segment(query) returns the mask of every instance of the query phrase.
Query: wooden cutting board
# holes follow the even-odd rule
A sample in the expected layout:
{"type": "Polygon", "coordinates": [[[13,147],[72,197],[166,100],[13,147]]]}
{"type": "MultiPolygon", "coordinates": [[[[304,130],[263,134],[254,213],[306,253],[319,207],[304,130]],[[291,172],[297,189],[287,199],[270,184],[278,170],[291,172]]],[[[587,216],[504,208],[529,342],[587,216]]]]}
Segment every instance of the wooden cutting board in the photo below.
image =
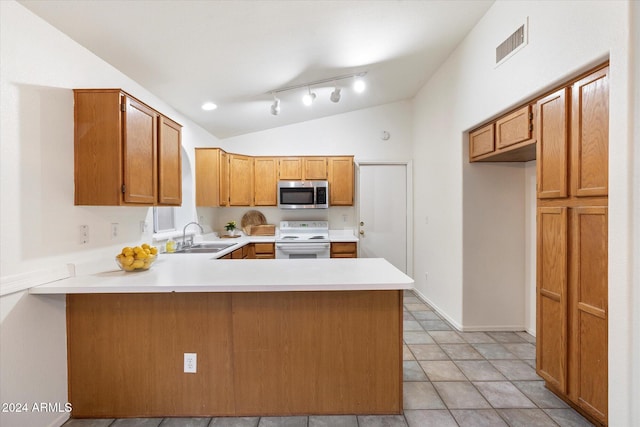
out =
{"type": "Polygon", "coordinates": [[[264,215],[260,211],[254,210],[248,210],[243,216],[241,220],[241,226],[246,235],[250,235],[250,231],[248,226],[261,225],[266,224],[266,219],[264,215]]]}

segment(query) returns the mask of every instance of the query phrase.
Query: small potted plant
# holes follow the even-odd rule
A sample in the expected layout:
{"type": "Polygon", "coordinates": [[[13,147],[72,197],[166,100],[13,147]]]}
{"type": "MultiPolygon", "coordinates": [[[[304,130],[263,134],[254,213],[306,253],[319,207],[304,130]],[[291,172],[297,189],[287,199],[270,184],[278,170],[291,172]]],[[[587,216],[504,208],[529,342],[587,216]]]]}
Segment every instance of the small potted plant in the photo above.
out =
{"type": "Polygon", "coordinates": [[[234,221],[229,221],[225,226],[225,230],[226,230],[228,235],[231,236],[235,236],[236,224],[236,222],[234,221]]]}

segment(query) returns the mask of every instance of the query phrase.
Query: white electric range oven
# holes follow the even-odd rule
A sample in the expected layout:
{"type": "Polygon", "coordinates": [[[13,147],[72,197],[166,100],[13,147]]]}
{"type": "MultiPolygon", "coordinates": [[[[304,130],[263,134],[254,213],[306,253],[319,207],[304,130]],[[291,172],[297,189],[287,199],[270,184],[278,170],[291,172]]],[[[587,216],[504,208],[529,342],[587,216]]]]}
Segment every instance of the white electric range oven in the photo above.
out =
{"type": "Polygon", "coordinates": [[[277,259],[326,258],[330,258],[330,246],[328,221],[280,221],[279,234],[275,242],[276,251],[275,255],[277,259]]]}

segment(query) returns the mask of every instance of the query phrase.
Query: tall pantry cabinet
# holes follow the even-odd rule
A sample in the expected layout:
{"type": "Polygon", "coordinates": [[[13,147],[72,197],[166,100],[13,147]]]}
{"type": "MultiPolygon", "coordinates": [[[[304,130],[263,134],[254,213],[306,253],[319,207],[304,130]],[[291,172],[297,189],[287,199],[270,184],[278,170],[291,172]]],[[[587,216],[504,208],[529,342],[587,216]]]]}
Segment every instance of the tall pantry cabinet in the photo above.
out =
{"type": "Polygon", "coordinates": [[[608,245],[608,119],[609,115],[608,86],[608,67],[604,67],[541,99],[536,103],[537,159],[537,372],[545,379],[547,386],[581,409],[599,423],[607,424],[608,409],[607,362],[608,340],[608,245]]]}

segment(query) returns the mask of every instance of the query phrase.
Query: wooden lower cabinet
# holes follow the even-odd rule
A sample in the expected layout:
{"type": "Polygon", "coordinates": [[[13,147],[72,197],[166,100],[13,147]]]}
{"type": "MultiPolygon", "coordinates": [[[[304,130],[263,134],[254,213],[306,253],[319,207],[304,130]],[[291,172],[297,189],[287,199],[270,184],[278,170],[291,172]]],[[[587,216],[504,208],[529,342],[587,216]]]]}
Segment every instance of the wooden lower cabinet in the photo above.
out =
{"type": "Polygon", "coordinates": [[[608,328],[608,227],[607,206],[583,206],[571,209],[571,260],[569,276],[570,304],[571,313],[569,367],[569,397],[595,419],[606,423],[608,411],[608,328]]]}
{"type": "Polygon", "coordinates": [[[252,259],[275,259],[275,243],[253,243],[249,245],[249,253],[248,257],[252,259]]]}
{"type": "Polygon", "coordinates": [[[539,207],[537,217],[538,226],[537,315],[537,372],[545,380],[548,387],[575,406],[594,421],[603,424],[607,423],[608,411],[608,223],[606,206],[563,206],[559,207],[539,207]]]}
{"type": "Polygon", "coordinates": [[[357,242],[332,242],[330,250],[330,258],[357,258],[357,242]]]}
{"type": "Polygon", "coordinates": [[[72,417],[100,418],[192,416],[241,416],[315,414],[402,414],[402,290],[383,291],[112,294],[73,294],[67,296],[67,318],[69,401],[73,407],[72,417]],[[197,353],[197,373],[183,373],[183,353],[197,353]]]}
{"type": "Polygon", "coordinates": [[[537,221],[537,347],[536,361],[538,374],[559,393],[566,393],[567,361],[567,341],[568,305],[567,300],[568,226],[567,207],[538,208],[537,221]]]}

